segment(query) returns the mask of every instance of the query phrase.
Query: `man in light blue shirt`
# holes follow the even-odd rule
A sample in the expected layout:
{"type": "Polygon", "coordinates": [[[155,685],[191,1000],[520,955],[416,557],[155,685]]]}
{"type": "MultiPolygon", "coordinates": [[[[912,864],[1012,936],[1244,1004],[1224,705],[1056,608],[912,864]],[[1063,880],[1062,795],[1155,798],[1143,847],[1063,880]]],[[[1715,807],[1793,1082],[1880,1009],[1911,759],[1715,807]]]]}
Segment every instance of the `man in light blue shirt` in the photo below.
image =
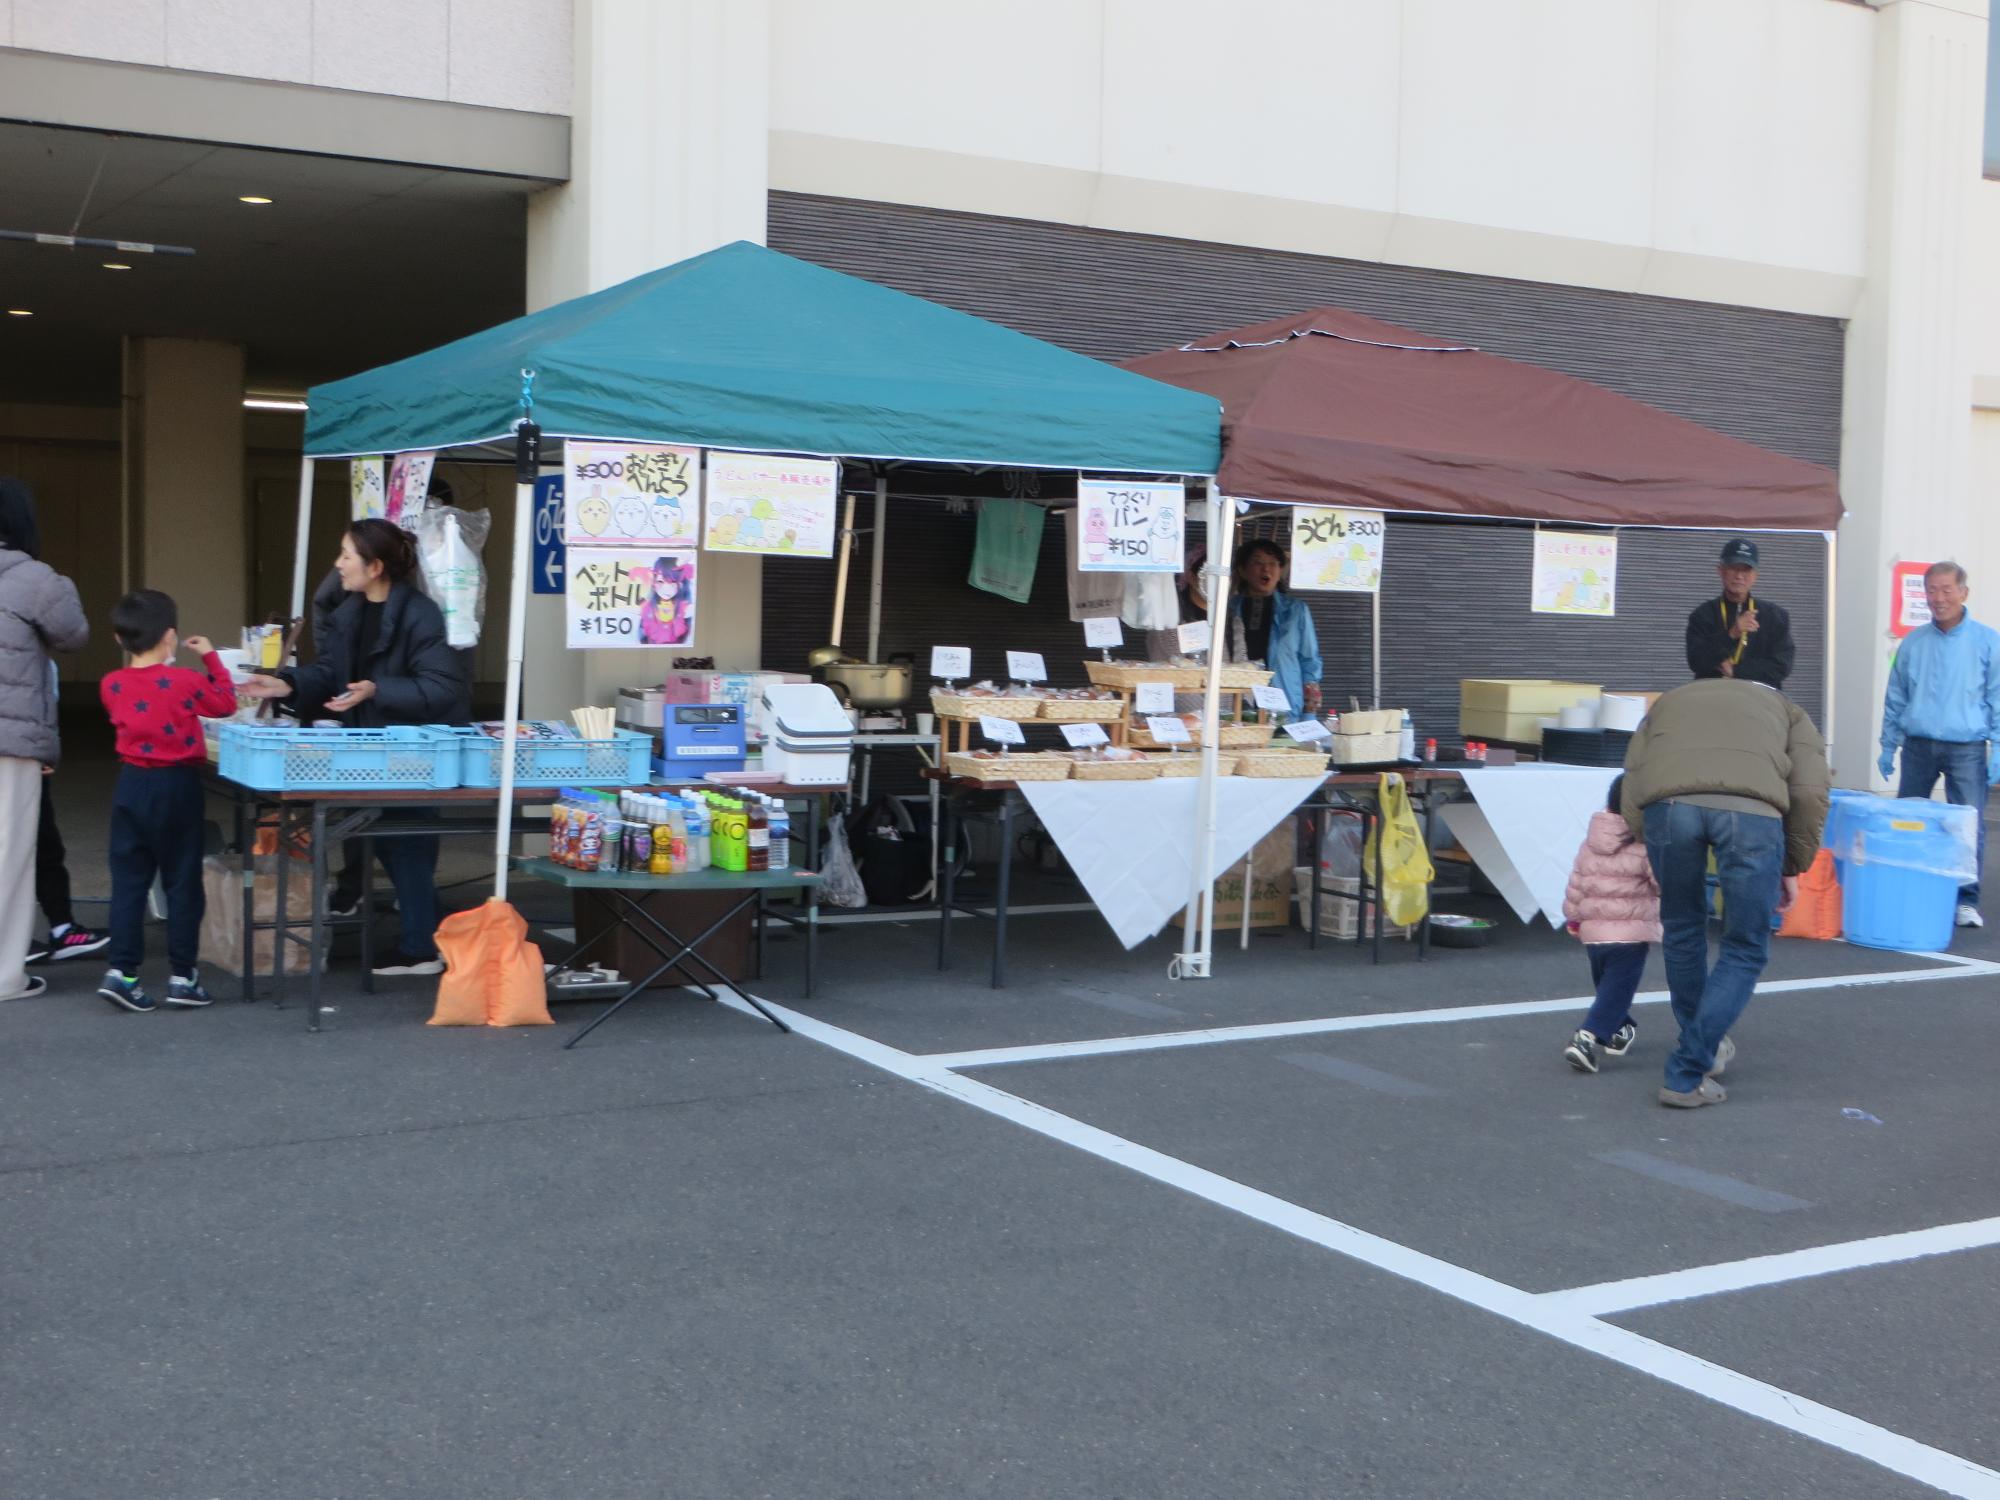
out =
{"type": "MultiPolygon", "coordinates": [[[[1899,746],[1903,754],[1898,796],[1929,798],[1941,774],[1948,800],[1979,812],[1978,868],[1983,874],[1984,814],[1989,785],[2000,778],[2000,633],[1970,619],[1965,606],[1969,591],[1962,566],[1940,561],[1926,570],[1925,589],[1932,620],[1906,638],[1893,664],[1886,693],[1879,768],[1885,779],[1892,774],[1899,746]]],[[[1979,909],[1980,887],[1978,879],[1961,889],[1956,921],[1960,927],[1984,926],[1979,909]]]]}

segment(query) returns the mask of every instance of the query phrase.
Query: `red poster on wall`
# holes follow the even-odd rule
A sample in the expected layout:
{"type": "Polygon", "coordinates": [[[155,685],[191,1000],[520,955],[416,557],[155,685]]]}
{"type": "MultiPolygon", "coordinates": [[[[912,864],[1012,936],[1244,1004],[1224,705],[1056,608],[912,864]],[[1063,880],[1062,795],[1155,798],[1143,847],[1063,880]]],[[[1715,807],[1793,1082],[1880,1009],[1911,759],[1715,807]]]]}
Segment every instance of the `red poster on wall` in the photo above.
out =
{"type": "Polygon", "coordinates": [[[1890,634],[1900,640],[1930,622],[1930,612],[1924,588],[1924,576],[1929,564],[1924,562],[1897,562],[1892,569],[1890,634]]]}

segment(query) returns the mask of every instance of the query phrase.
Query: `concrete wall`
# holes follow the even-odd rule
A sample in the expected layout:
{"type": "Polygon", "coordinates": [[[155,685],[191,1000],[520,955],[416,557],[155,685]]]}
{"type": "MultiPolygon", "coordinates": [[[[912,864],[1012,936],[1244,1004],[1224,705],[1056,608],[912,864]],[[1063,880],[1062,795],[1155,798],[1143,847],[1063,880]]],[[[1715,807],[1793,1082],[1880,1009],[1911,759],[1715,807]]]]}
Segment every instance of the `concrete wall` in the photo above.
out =
{"type": "Polygon", "coordinates": [[[0,5],[0,47],[240,77],[552,114],[569,112],[571,0],[8,0],[0,5]]]}

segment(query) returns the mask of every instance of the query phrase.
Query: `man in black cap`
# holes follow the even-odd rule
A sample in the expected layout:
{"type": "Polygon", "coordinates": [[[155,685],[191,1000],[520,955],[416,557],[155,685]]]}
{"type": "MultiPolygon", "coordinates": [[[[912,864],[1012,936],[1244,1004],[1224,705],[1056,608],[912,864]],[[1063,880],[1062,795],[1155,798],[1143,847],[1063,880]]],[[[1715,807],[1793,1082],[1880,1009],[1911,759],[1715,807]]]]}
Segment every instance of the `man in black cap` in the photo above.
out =
{"type": "Polygon", "coordinates": [[[1781,691],[1793,668],[1796,654],[1786,610],[1754,594],[1760,552],[1754,542],[1739,537],[1725,544],[1720,559],[1721,595],[1696,607],[1689,617],[1686,632],[1686,656],[1695,678],[1727,677],[1762,683],[1781,691]]]}

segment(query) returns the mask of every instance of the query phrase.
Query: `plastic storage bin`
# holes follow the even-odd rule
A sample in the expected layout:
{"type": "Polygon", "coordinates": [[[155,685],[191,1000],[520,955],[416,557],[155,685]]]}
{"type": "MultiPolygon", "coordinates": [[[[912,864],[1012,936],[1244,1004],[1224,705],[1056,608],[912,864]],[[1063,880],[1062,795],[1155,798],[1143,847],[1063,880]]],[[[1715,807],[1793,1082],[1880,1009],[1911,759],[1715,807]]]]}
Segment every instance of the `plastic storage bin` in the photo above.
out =
{"type": "Polygon", "coordinates": [[[1923,800],[1841,797],[1835,802],[1825,843],[1835,856],[1842,884],[1844,936],[1853,943],[1885,949],[1935,951],[1948,947],[1952,937],[1958,888],[1976,872],[1977,815],[1969,808],[1923,800]]]}
{"type": "Polygon", "coordinates": [[[1843,936],[1858,945],[1903,951],[1942,951],[1952,942],[1959,879],[1896,866],[1862,863],[1848,866],[1841,889],[1843,936]]]}
{"type": "Polygon", "coordinates": [[[786,783],[797,786],[840,786],[848,781],[854,724],[830,689],[821,683],[775,685],[765,689],[761,702],[768,713],[769,728],[763,754],[763,770],[780,775],[786,783]]]}
{"type": "Polygon", "coordinates": [[[433,728],[335,729],[263,727],[228,723],[220,732],[218,770],[222,776],[254,789],[275,791],[444,790],[460,785],[458,741],[451,731],[433,728]]]}
{"type": "MultiPolygon", "coordinates": [[[[652,735],[617,729],[611,739],[550,739],[516,740],[515,757],[515,786],[645,786],[651,782],[652,735]]],[[[501,739],[482,730],[462,728],[452,731],[459,755],[460,784],[469,787],[499,787],[501,780],[501,739]]]]}

